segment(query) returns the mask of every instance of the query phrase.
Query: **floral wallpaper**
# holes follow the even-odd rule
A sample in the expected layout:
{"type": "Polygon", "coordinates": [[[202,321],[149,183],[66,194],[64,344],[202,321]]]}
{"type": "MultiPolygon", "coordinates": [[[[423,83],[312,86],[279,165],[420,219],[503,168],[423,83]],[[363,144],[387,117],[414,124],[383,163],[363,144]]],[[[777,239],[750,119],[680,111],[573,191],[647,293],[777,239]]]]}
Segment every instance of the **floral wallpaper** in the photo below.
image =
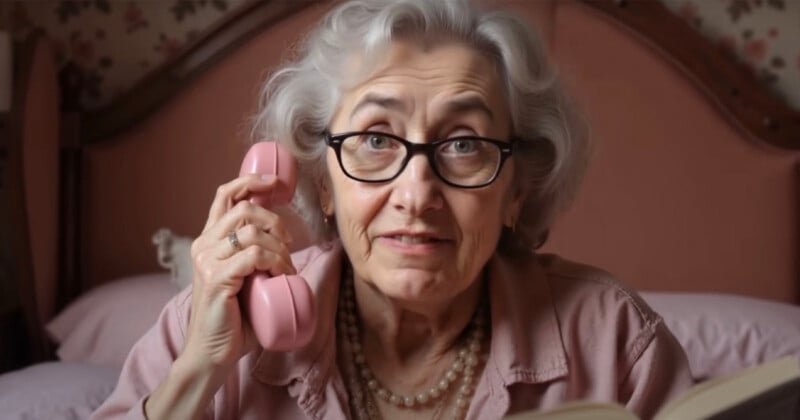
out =
{"type": "Polygon", "coordinates": [[[773,93],[788,103],[794,108],[800,110],[800,0],[660,0],[672,11],[680,16],[708,38],[717,43],[750,68],[773,93]]]}
{"type": "MultiPolygon", "coordinates": [[[[79,89],[64,97],[73,101],[64,105],[69,108],[90,109],[105,105],[167,59],[204,30],[223,17],[248,3],[259,0],[0,0],[0,15],[15,38],[21,38],[35,28],[42,28],[54,41],[62,71],[62,86],[77,85],[79,89]]],[[[658,0],[706,36],[727,50],[752,70],[769,89],[796,109],[800,110],[800,0],[658,0]]]]}
{"type": "Polygon", "coordinates": [[[75,101],[64,106],[74,109],[91,109],[105,105],[134,84],[146,74],[177,52],[206,28],[225,16],[253,0],[141,0],[135,1],[107,0],[0,0],[13,38],[22,38],[36,28],[44,30],[53,41],[61,71],[62,88],[65,84],[80,86],[73,95],[65,95],[65,99],[75,101]]]}

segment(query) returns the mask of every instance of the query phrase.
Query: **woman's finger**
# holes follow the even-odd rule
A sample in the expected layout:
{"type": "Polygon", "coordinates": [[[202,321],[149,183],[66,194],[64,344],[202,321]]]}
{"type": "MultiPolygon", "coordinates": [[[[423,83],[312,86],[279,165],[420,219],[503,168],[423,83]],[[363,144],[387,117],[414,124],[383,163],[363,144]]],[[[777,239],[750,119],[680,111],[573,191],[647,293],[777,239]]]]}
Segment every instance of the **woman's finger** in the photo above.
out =
{"type": "Polygon", "coordinates": [[[257,205],[244,201],[240,201],[233,206],[229,211],[220,217],[216,224],[208,228],[204,233],[213,238],[221,239],[227,237],[230,232],[249,224],[255,225],[262,230],[270,233],[287,243],[293,242],[291,236],[281,222],[280,217],[274,213],[257,205]]]}
{"type": "Polygon", "coordinates": [[[253,245],[258,246],[267,250],[278,254],[285,259],[290,260],[290,252],[284,241],[272,234],[263,230],[252,224],[230,231],[236,235],[234,237],[231,233],[222,240],[219,240],[214,246],[214,254],[218,260],[224,260],[241,251],[253,245]],[[238,244],[238,248],[233,244],[234,240],[238,244]]]}
{"type": "Polygon", "coordinates": [[[251,246],[237,253],[225,260],[225,264],[220,269],[220,275],[225,279],[243,278],[256,272],[269,272],[271,276],[288,275],[297,274],[291,262],[291,261],[280,255],[257,246],[251,246]]]}
{"type": "Polygon", "coordinates": [[[254,193],[268,193],[275,185],[278,179],[273,175],[265,175],[261,176],[254,174],[249,174],[236,178],[229,182],[218,187],[214,199],[210,208],[204,231],[212,226],[238,202],[243,200],[254,193]]]}

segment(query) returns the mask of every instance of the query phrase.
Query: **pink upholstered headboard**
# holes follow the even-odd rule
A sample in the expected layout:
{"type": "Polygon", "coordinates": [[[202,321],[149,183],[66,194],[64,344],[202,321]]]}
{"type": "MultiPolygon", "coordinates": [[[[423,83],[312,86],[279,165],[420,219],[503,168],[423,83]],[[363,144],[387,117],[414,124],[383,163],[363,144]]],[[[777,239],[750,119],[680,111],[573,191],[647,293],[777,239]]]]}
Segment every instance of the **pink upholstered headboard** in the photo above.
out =
{"type": "MultiPolygon", "coordinates": [[[[511,1],[504,2],[537,23],[566,82],[591,124],[596,151],[585,184],[572,209],[557,223],[544,249],[606,268],[631,285],[642,289],[725,292],[796,302],[800,294],[798,259],[798,177],[796,171],[800,138],[792,143],[792,133],[800,132],[800,115],[764,99],[767,93],[756,91],[732,61],[692,69],[690,56],[668,56],[658,37],[647,37],[625,26],[653,20],[670,23],[651,2],[594,2],[573,0],[511,1]],[[735,100],[727,102],[718,95],[727,89],[714,80],[735,81],[735,100]],[[762,128],[758,126],[760,112],[775,112],[762,128]],[[713,77],[715,67],[726,77],[713,77]]],[[[150,237],[160,226],[188,235],[199,233],[216,187],[235,176],[248,141],[248,117],[254,111],[259,84],[287,53],[288,47],[326,11],[330,3],[305,6],[300,2],[257,2],[221,25],[123,99],[98,112],[77,116],[80,124],[67,126],[65,166],[82,193],[66,208],[79,214],[76,235],[65,240],[60,251],[76,257],[62,275],[70,277],[72,294],[122,276],[158,269],[150,237]],[[181,88],[154,102],[151,85],[163,90],[177,79],[181,88]]],[[[692,43],[696,54],[705,54],[702,43],[692,43]]],[[[675,32],[682,40],[691,35],[675,32]]]]}
{"type": "Polygon", "coordinates": [[[572,210],[556,226],[547,248],[605,268],[639,288],[658,290],[719,291],[790,301],[800,298],[800,273],[798,269],[798,180],[795,169],[800,153],[771,146],[764,141],[747,136],[742,129],[731,123],[699,86],[655,47],[591,8],[575,2],[560,2],[555,19],[555,58],[590,119],[596,150],[583,188],[572,210]]]}

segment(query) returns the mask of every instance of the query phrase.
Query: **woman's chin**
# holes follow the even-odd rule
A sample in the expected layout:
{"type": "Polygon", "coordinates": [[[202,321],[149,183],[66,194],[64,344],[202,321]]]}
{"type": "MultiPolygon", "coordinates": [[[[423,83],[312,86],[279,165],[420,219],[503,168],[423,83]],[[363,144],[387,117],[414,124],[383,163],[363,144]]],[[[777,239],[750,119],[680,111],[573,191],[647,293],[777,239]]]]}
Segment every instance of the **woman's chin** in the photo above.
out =
{"type": "Polygon", "coordinates": [[[397,271],[400,276],[410,276],[439,273],[447,269],[451,269],[456,258],[455,246],[449,242],[437,244],[423,244],[408,246],[395,243],[399,241],[379,241],[372,251],[372,259],[382,267],[390,271],[397,271]]]}
{"type": "Polygon", "coordinates": [[[383,276],[373,284],[382,294],[391,299],[402,301],[415,302],[420,302],[429,300],[440,294],[442,287],[441,280],[437,275],[426,270],[414,269],[395,269],[383,276]]]}

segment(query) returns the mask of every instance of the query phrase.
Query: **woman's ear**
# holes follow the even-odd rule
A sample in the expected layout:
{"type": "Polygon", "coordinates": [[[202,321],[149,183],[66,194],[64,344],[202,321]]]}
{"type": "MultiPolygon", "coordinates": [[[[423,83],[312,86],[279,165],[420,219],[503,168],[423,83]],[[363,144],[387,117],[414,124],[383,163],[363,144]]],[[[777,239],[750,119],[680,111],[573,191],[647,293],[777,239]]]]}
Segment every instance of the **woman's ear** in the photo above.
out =
{"type": "Polygon", "coordinates": [[[507,210],[504,219],[503,225],[508,228],[512,230],[512,231],[516,229],[516,225],[519,218],[519,206],[512,203],[507,210]]]}
{"type": "Polygon", "coordinates": [[[503,225],[513,230],[514,230],[519,219],[524,198],[524,194],[521,188],[513,188],[508,206],[506,208],[503,220],[503,225]]]}
{"type": "Polygon", "coordinates": [[[330,184],[329,180],[325,179],[321,179],[316,182],[321,208],[325,216],[332,216],[334,213],[334,202],[330,184]]]}

